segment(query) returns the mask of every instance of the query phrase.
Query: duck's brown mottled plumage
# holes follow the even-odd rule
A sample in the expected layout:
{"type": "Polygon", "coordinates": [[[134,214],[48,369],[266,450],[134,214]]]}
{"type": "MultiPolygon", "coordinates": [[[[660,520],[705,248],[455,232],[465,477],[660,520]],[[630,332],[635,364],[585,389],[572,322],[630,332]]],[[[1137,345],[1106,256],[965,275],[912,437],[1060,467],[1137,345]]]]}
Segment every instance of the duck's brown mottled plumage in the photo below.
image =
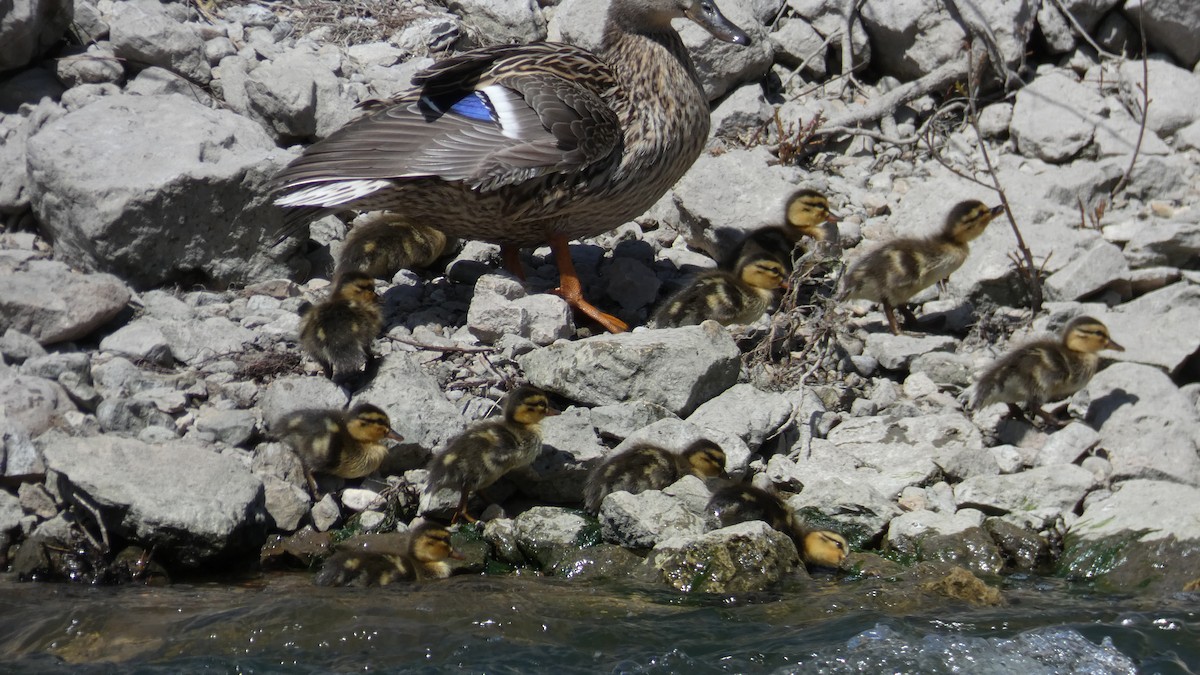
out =
{"type": "Polygon", "coordinates": [[[382,313],[372,277],[360,272],[349,272],[338,277],[328,298],[304,310],[300,324],[300,342],[302,349],[321,365],[328,378],[342,380],[363,370],[371,355],[371,346],[382,327],[382,313]]]}
{"type": "Polygon", "coordinates": [[[396,582],[447,578],[452,570],[447,559],[463,557],[450,544],[451,533],[439,525],[426,524],[391,540],[386,546],[375,542],[371,548],[357,548],[340,551],[327,559],[313,581],[320,586],[342,586],[375,587],[389,585],[396,582]]]}
{"type": "Polygon", "coordinates": [[[402,437],[393,430],[389,419],[383,410],[371,404],[359,404],[348,411],[316,409],[294,411],[281,417],[271,428],[275,436],[293,447],[301,461],[310,487],[315,495],[317,491],[312,473],[326,473],[345,478],[360,478],[375,472],[387,456],[389,450],[381,441],[385,438],[402,441],[402,437]]]}
{"type": "Polygon", "coordinates": [[[759,318],[772,302],[778,289],[785,288],[791,272],[790,259],[760,251],[744,256],[732,273],[724,270],[712,270],[702,273],[663,303],[651,318],[649,325],[660,328],[694,325],[711,318],[722,325],[751,323],[759,318]]]}
{"type": "Polygon", "coordinates": [[[488,487],[509,471],[529,464],[536,458],[542,447],[540,423],[545,416],[553,413],[546,394],[536,387],[522,386],[510,393],[505,403],[503,418],[479,421],[450,441],[444,450],[432,457],[427,467],[429,472],[426,491],[433,492],[442,489],[451,489],[460,491],[460,502],[451,522],[463,519],[470,521],[474,520],[467,512],[467,504],[470,493],[488,487]]]}
{"type": "Polygon", "coordinates": [[[809,189],[803,189],[794,193],[787,199],[784,210],[784,225],[761,228],[748,234],[725,260],[723,268],[732,269],[740,259],[762,253],[778,256],[792,261],[795,247],[806,238],[816,242],[837,242],[839,234],[837,224],[838,218],[830,212],[828,198],[821,192],[809,189]]]}
{"type": "Polygon", "coordinates": [[[988,367],[979,377],[971,393],[969,405],[976,409],[992,403],[1003,402],[1009,404],[1011,413],[1024,416],[1018,404],[1025,404],[1029,412],[1051,421],[1051,416],[1040,408],[1046,402],[1063,399],[1082,389],[1097,371],[1100,361],[1097,352],[1107,349],[1124,351],[1123,347],[1111,339],[1105,324],[1091,317],[1083,316],[1074,319],[1065,326],[1060,337],[1039,339],[1017,347],[988,367]]]}
{"type": "Polygon", "coordinates": [[[419,269],[429,267],[454,243],[441,231],[427,225],[410,221],[396,214],[385,212],[374,212],[354,224],[342,245],[336,266],[336,275],[340,276],[352,272],[360,272],[376,279],[391,279],[400,269],[419,269]]]}
{"type": "Polygon", "coordinates": [[[892,333],[899,334],[900,329],[893,312],[897,307],[911,317],[905,304],[920,291],[947,278],[965,262],[969,253],[969,242],[978,237],[995,216],[1002,212],[1002,206],[990,208],[977,200],[969,200],[958,204],[951,210],[941,231],[926,238],[900,238],[892,240],[870,251],[853,263],[845,274],[839,299],[863,299],[882,303],[892,333]]]}
{"type": "Polygon", "coordinates": [[[607,458],[591,471],[585,486],[584,503],[586,510],[597,513],[605,497],[612,492],[624,491],[636,494],[648,490],[665,488],[684,476],[688,474],[703,478],[727,477],[724,467],[726,458],[720,447],[710,440],[698,440],[678,454],[657,446],[645,444],[634,446],[607,458]]]}
{"type": "Polygon", "coordinates": [[[849,549],[847,541],[839,534],[825,530],[810,530],[796,518],[792,510],[777,496],[765,490],[746,484],[727,484],[712,493],[707,508],[710,518],[717,526],[726,527],[737,523],[760,520],[792,538],[802,559],[808,564],[838,567],[844,559],[849,549]]]}
{"type": "Polygon", "coordinates": [[[561,293],[575,306],[613,330],[624,330],[624,324],[583,302],[567,248],[567,240],[601,234],[641,214],[678,180],[700,154],[710,125],[709,107],[688,52],[669,20],[686,16],[724,40],[748,45],[748,38],[720,14],[712,0],[614,0],[609,13],[603,46],[598,53],[559,43],[496,46],[473,50],[439,62],[413,77],[413,89],[371,107],[369,113],[309,148],[277,176],[280,205],[299,207],[297,219],[339,209],[395,210],[455,237],[488,241],[507,247],[529,247],[551,242],[563,276],[561,293]]]}

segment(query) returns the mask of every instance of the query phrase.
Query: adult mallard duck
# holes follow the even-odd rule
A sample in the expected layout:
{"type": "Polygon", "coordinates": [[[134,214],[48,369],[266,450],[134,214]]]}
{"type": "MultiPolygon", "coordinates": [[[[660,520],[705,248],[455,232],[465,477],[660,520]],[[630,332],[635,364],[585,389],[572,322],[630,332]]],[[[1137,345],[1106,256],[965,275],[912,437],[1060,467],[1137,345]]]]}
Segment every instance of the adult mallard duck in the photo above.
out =
{"type": "Polygon", "coordinates": [[[447,578],[453,571],[447,559],[462,559],[463,555],[452,546],[450,532],[436,524],[426,523],[401,536],[374,535],[378,537],[392,537],[391,546],[376,545],[369,549],[354,549],[340,551],[327,559],[314,579],[314,584],[322,586],[352,586],[369,587],[386,586],[398,581],[412,581],[447,578]]]}
{"type": "Polygon", "coordinates": [[[774,299],[777,290],[787,288],[791,271],[790,252],[780,255],[759,250],[744,255],[732,273],[722,270],[711,270],[701,274],[663,303],[651,318],[650,325],[659,328],[695,325],[711,318],[722,325],[751,323],[761,317],[774,299]]]}
{"type": "Polygon", "coordinates": [[[1112,340],[1105,324],[1091,317],[1081,316],[1068,323],[1059,338],[1043,338],[1025,344],[1011,351],[991,365],[981,374],[970,394],[969,405],[975,409],[997,402],[1007,403],[1013,417],[1025,418],[1025,414],[1017,404],[1024,403],[1031,413],[1052,424],[1057,421],[1041,407],[1044,403],[1069,397],[1084,387],[1099,368],[1099,352],[1106,349],[1124,351],[1124,347],[1112,340]]]}
{"type": "Polygon", "coordinates": [[[992,220],[1003,211],[1003,206],[989,207],[977,200],[967,200],[953,207],[939,232],[924,238],[900,238],[888,242],[862,256],[846,272],[838,299],[862,299],[881,302],[892,334],[900,334],[900,329],[893,310],[900,309],[908,322],[915,323],[915,317],[906,305],[909,299],[927,287],[946,279],[966,261],[969,253],[969,242],[981,235],[992,220]]]}
{"type": "Polygon", "coordinates": [[[605,497],[612,492],[624,491],[636,494],[649,490],[665,488],[686,475],[694,475],[701,478],[728,477],[725,468],[726,456],[722,449],[711,441],[703,439],[693,443],[678,454],[657,446],[645,444],[636,445],[607,458],[592,470],[585,485],[584,503],[587,510],[592,513],[597,513],[605,497]]]}
{"type": "Polygon", "coordinates": [[[366,476],[377,470],[388,455],[388,449],[381,441],[386,438],[403,442],[402,437],[391,428],[389,416],[377,406],[363,403],[347,411],[332,409],[310,409],[295,411],[281,417],[272,427],[273,435],[293,447],[301,461],[312,495],[317,496],[317,488],[313,472],[327,473],[344,478],[358,478],[366,476]]]}
{"type": "Polygon", "coordinates": [[[645,212],[691,165],[704,147],[710,123],[709,105],[688,52],[670,21],[686,16],[723,41],[746,45],[750,39],[722,15],[713,0],[613,0],[608,14],[602,48],[596,53],[565,44],[545,42],[480,48],[446,59],[413,76],[413,88],[390,100],[371,104],[366,115],[311,146],[277,176],[278,205],[301,208],[293,221],[341,209],[394,210],[456,237],[499,243],[507,266],[521,276],[518,249],[550,243],[562,280],[556,292],[577,309],[614,333],[628,326],[585,301],[569,253],[568,240],[602,234],[645,212]]]}
{"type": "Polygon", "coordinates": [[[774,529],[783,532],[792,538],[805,564],[837,568],[845,558],[849,550],[847,541],[842,535],[826,530],[811,530],[796,518],[792,510],[775,494],[747,484],[733,483],[721,487],[711,495],[707,509],[712,524],[724,527],[743,522],[758,520],[765,522],[774,529]]]}

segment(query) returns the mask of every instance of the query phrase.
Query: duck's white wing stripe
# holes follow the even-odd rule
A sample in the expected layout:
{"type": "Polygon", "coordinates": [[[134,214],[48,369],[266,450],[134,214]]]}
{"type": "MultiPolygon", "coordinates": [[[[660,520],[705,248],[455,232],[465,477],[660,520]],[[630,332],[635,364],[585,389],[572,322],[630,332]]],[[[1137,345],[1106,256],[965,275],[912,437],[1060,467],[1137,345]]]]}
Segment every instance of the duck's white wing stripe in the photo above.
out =
{"type": "Polygon", "coordinates": [[[391,180],[347,180],[317,184],[302,188],[276,199],[274,203],[280,206],[310,206],[331,207],[341,205],[369,195],[392,185],[391,180]]]}

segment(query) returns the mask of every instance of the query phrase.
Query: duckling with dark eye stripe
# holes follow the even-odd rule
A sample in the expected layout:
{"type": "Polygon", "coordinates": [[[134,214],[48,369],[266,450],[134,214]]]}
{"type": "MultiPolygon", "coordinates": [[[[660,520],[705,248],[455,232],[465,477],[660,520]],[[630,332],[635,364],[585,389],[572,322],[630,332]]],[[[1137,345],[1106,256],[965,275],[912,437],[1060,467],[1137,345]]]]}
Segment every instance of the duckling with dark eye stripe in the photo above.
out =
{"type": "Polygon", "coordinates": [[[1047,402],[1067,398],[1085,387],[1099,367],[1100,359],[1098,352],[1108,349],[1124,352],[1124,347],[1112,340],[1105,324],[1091,317],[1083,316],[1074,319],[1065,326],[1060,337],[1035,340],[1012,350],[987,368],[980,376],[970,394],[969,405],[975,409],[997,402],[1007,402],[1011,415],[1025,419],[1025,414],[1017,404],[1024,403],[1029,412],[1053,424],[1058,421],[1040,407],[1047,402]]]}
{"type": "Polygon", "coordinates": [[[663,448],[648,444],[636,445],[607,458],[590,472],[585,488],[584,500],[585,508],[593,514],[598,512],[605,497],[612,492],[623,491],[635,494],[654,489],[660,490],[672,484],[685,475],[694,475],[703,479],[717,477],[728,478],[725,468],[726,456],[722,449],[711,441],[704,439],[693,443],[680,453],[671,452],[663,448]]]}
{"type": "Polygon", "coordinates": [[[339,552],[327,559],[314,579],[314,584],[322,586],[348,586],[371,587],[386,586],[396,582],[447,578],[453,571],[447,559],[463,559],[462,555],[451,544],[449,530],[434,524],[426,524],[417,527],[401,540],[399,550],[390,551],[376,550],[347,550],[339,552]]]}
{"type": "Polygon", "coordinates": [[[746,484],[728,484],[715,491],[708,502],[707,510],[712,521],[722,527],[755,520],[760,520],[792,538],[802,559],[809,565],[818,565],[836,568],[841,564],[849,551],[848,542],[839,534],[826,530],[810,530],[797,519],[791,509],[777,496],[765,490],[746,484]]]}
{"type": "Polygon", "coordinates": [[[542,442],[540,422],[548,415],[557,414],[550,406],[546,393],[536,387],[525,385],[508,394],[502,418],[484,420],[474,424],[450,441],[445,449],[431,458],[427,468],[429,472],[426,491],[432,493],[440,489],[452,489],[460,491],[460,500],[451,522],[456,523],[460,520],[476,522],[467,512],[469,494],[487,488],[509,471],[531,464],[541,450],[542,442]]]}
{"type": "Polygon", "coordinates": [[[791,271],[790,259],[784,259],[780,255],[759,251],[747,254],[737,264],[733,273],[721,270],[711,270],[700,275],[664,303],[653,315],[649,326],[659,328],[695,325],[707,319],[715,320],[723,325],[751,323],[761,317],[773,300],[778,289],[786,288],[791,271]]]}
{"type": "Polygon", "coordinates": [[[376,472],[388,454],[388,448],[381,441],[386,438],[403,442],[402,437],[392,429],[389,418],[383,410],[373,405],[363,403],[348,411],[312,409],[295,411],[280,418],[272,427],[275,436],[293,447],[303,465],[306,479],[314,497],[318,494],[313,472],[326,473],[345,478],[360,478],[376,472]]]}
{"type": "Polygon", "coordinates": [[[839,300],[863,299],[882,303],[891,333],[899,335],[901,331],[893,310],[900,309],[908,322],[915,323],[916,319],[906,304],[912,297],[927,287],[946,279],[966,261],[969,253],[969,242],[981,235],[992,220],[1003,211],[1003,206],[989,207],[975,199],[958,203],[950,212],[940,233],[923,238],[901,238],[890,241],[867,253],[851,265],[843,277],[839,300]]]}
{"type": "Polygon", "coordinates": [[[816,242],[837,242],[839,235],[837,223],[839,219],[830,212],[828,198],[818,190],[802,189],[792,194],[787,200],[784,212],[785,225],[761,228],[750,233],[726,260],[725,268],[732,268],[741,258],[759,253],[773,254],[791,261],[794,248],[806,238],[816,242]]]}
{"type": "Polygon", "coordinates": [[[303,308],[300,326],[300,342],[302,349],[321,365],[325,375],[336,382],[342,382],[363,370],[371,357],[371,345],[383,326],[382,313],[373,278],[361,272],[348,272],[337,277],[330,295],[325,301],[303,308]]]}
{"type": "Polygon", "coordinates": [[[336,266],[339,275],[354,271],[363,273],[378,279],[391,279],[400,269],[416,269],[430,267],[453,243],[441,231],[429,226],[409,221],[396,214],[384,212],[375,212],[353,225],[342,246],[336,266]]]}

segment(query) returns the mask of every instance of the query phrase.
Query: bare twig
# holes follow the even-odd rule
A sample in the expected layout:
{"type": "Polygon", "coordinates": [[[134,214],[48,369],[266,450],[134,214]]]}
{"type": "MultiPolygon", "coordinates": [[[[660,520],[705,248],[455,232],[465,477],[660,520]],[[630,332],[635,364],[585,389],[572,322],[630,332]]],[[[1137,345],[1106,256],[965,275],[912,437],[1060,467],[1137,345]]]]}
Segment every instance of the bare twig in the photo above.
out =
{"type": "Polygon", "coordinates": [[[852,110],[828,120],[820,127],[814,130],[815,135],[830,135],[829,129],[836,129],[835,133],[841,133],[840,129],[856,127],[877,121],[884,115],[894,110],[901,105],[932,91],[943,88],[963,78],[966,74],[966,67],[962,62],[956,60],[944,64],[918,79],[895,88],[873,100],[866,106],[852,110]]]}
{"type": "Polygon", "coordinates": [[[1129,182],[1136,162],[1139,156],[1145,135],[1148,110],[1152,100],[1149,96],[1149,85],[1148,64],[1146,46],[1146,37],[1143,23],[1139,15],[1138,25],[1141,43],[1142,81],[1138,87],[1141,93],[1139,133],[1129,164],[1121,178],[1109,193],[1111,199],[1115,197],[1129,182]]]}
{"type": "Polygon", "coordinates": [[[1100,55],[1111,58],[1119,58],[1119,55],[1114,54],[1105,50],[1094,41],[1086,29],[1083,28],[1073,14],[1065,6],[1062,0],[1050,0],[1059,11],[1068,21],[1076,33],[1080,37],[1100,55]]]}
{"type": "Polygon", "coordinates": [[[843,24],[840,44],[841,52],[841,73],[843,77],[843,94],[850,85],[858,87],[858,82],[854,76],[853,35],[853,22],[859,8],[866,0],[845,0],[843,5],[842,18],[843,24]]]}
{"type": "Polygon", "coordinates": [[[497,350],[493,347],[444,346],[426,344],[405,338],[388,335],[385,335],[388,339],[421,349],[421,350],[436,351],[448,353],[493,353],[497,350]]]}

